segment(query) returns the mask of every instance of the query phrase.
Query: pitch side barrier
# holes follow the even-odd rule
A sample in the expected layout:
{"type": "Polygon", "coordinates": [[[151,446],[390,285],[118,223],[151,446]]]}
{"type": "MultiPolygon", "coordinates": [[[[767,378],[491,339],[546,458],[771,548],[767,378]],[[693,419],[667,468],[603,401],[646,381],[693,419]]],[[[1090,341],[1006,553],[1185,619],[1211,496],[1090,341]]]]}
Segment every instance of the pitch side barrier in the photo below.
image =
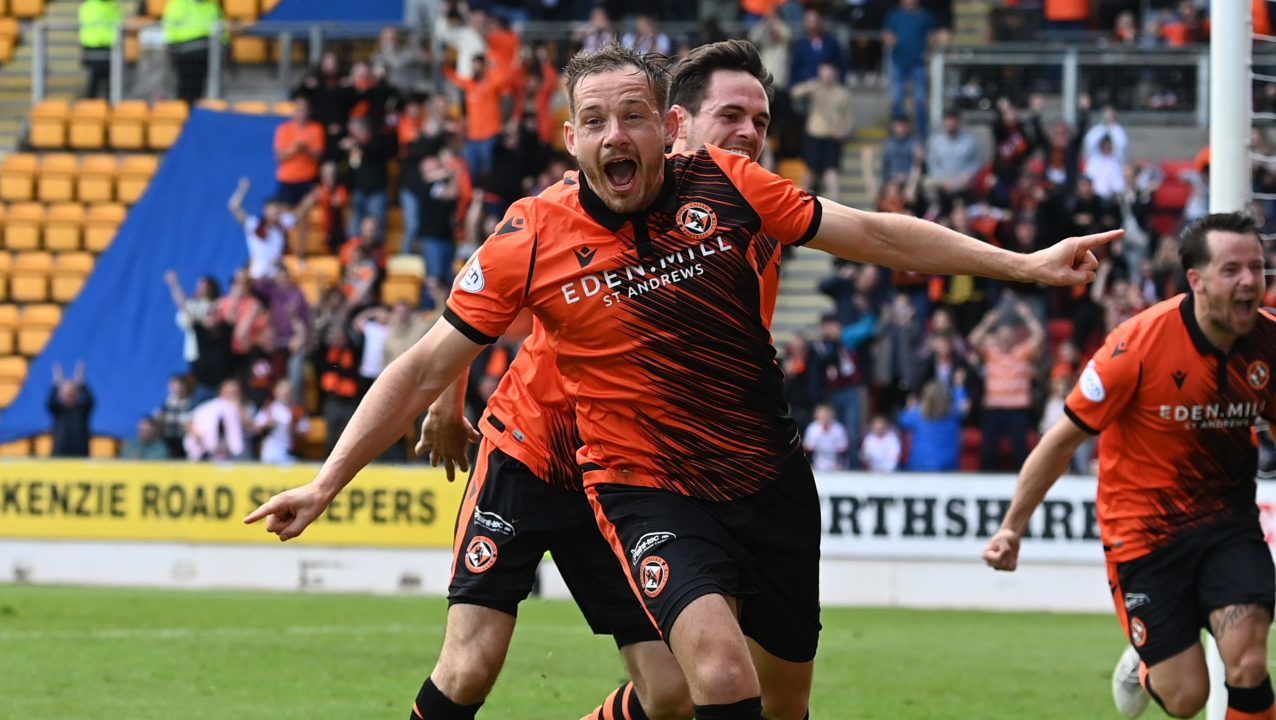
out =
{"type": "MultiPolygon", "coordinates": [[[[249,464],[19,461],[0,463],[0,581],[217,588],[303,589],[441,594],[447,591],[456,512],[466,484],[449,482],[434,468],[373,466],[363,472],[302,537],[283,545],[258,526],[243,526],[242,517],[271,494],[311,480],[318,466],[273,467],[249,464]]],[[[997,573],[985,567],[979,556],[1009,505],[1017,479],[1012,475],[827,473],[817,475],[822,509],[822,599],[828,604],[923,607],[1111,612],[1094,502],[1097,480],[1089,477],[1064,477],[1032,518],[1017,573],[997,573]]],[[[1276,541],[1276,485],[1258,483],[1258,503],[1269,543],[1276,541]]],[[[549,559],[543,566],[541,591],[549,597],[566,597],[566,589],[549,559]]],[[[516,527],[518,518],[501,518],[516,527]]]]}

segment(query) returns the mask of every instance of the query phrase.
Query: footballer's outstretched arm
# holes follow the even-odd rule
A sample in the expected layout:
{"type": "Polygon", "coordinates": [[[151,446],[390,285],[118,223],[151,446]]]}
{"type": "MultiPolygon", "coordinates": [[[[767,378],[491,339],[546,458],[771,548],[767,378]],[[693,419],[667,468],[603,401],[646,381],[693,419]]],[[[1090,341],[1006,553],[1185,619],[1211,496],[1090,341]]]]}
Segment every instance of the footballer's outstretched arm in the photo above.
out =
{"type": "Polygon", "coordinates": [[[808,245],[847,260],[871,263],[924,274],[973,275],[1022,282],[1036,282],[1049,285],[1076,285],[1093,281],[1099,264],[1093,250],[1123,236],[1121,229],[1064,240],[1049,248],[1030,254],[1021,254],[1005,250],[928,221],[900,214],[860,211],[820,197],[822,222],[808,245]]]}
{"type": "Polygon", "coordinates": [[[468,338],[446,320],[440,320],[415,344],[381,373],[359,405],[315,479],[307,485],[276,495],[245,518],[248,524],[267,517],[267,530],[286,540],[297,536],[362,469],[402,435],[403,428],[411,423],[468,367],[484,346],[468,338]]]}
{"type": "Polygon", "coordinates": [[[1050,489],[1064,472],[1076,451],[1091,435],[1080,427],[1070,417],[1064,416],[1044,436],[1025,461],[1013,499],[999,530],[991,539],[983,555],[984,561],[994,569],[1012,571],[1016,569],[1020,542],[1032,514],[1042,502],[1050,489]]]}

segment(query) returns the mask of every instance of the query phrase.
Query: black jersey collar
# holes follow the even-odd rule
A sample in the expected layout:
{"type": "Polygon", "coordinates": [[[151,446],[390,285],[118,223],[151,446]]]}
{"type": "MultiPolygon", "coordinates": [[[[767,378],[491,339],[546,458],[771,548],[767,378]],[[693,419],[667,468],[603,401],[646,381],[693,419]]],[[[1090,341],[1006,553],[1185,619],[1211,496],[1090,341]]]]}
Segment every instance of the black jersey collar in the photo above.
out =
{"type": "Polygon", "coordinates": [[[591,189],[583,172],[578,173],[577,177],[580,188],[579,195],[582,207],[595,221],[611,232],[617,232],[626,222],[631,221],[637,215],[657,211],[673,214],[676,197],[673,163],[666,157],[664,163],[664,177],[660,193],[652,204],[638,213],[623,214],[615,212],[606,206],[600,197],[591,189]]]}
{"type": "Polygon", "coordinates": [[[1238,337],[1234,343],[1230,352],[1225,353],[1210,341],[1201,327],[1195,315],[1194,304],[1194,293],[1188,291],[1180,304],[1180,311],[1193,344],[1201,355],[1208,355],[1212,354],[1222,356],[1229,355],[1238,351],[1250,349],[1253,340],[1252,333],[1238,337]]]}

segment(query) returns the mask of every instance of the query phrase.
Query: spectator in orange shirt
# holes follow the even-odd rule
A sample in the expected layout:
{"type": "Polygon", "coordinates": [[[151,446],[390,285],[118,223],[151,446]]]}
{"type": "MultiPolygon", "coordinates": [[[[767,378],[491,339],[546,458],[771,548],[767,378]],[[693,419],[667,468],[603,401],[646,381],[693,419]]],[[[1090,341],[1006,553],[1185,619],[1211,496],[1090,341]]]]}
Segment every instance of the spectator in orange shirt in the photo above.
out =
{"type": "Polygon", "coordinates": [[[274,149],[278,165],[276,175],[278,183],[276,198],[287,205],[295,206],[314,188],[319,172],[319,164],[325,150],[325,131],[322,125],[311,120],[309,102],[302,96],[294,101],[294,109],[290,119],[277,128],[274,138],[274,149]]]}
{"type": "Polygon", "coordinates": [[[322,233],[329,253],[336,253],[346,241],[346,227],[345,216],[349,201],[349,194],[345,186],[340,183],[337,164],[331,160],[321,164],[319,184],[314,192],[317,193],[316,204],[323,216],[322,233]]]}
{"type": "Polygon", "coordinates": [[[1052,30],[1077,31],[1088,30],[1091,11],[1091,0],[1045,0],[1044,13],[1048,28],[1052,30]]]}
{"type": "Polygon", "coordinates": [[[1031,423],[1032,384],[1035,373],[1034,361],[1044,338],[1044,330],[1031,309],[1023,301],[1006,302],[990,311],[970,335],[970,344],[979,351],[983,359],[985,388],[981,417],[982,429],[981,471],[997,471],[1002,439],[1009,439],[1012,457],[1010,467],[1019,468],[1027,456],[1028,433],[1031,423]],[[1027,327],[1028,336],[1020,340],[1018,328],[1010,323],[1015,315],[1027,327]]]}
{"type": "Polygon", "coordinates": [[[503,125],[501,107],[502,86],[499,77],[495,77],[488,72],[487,59],[481,55],[473,59],[471,78],[467,79],[458,75],[453,67],[444,68],[446,77],[465,92],[466,131],[466,142],[462,149],[462,155],[473,178],[481,176],[490,170],[492,155],[503,125]]]}

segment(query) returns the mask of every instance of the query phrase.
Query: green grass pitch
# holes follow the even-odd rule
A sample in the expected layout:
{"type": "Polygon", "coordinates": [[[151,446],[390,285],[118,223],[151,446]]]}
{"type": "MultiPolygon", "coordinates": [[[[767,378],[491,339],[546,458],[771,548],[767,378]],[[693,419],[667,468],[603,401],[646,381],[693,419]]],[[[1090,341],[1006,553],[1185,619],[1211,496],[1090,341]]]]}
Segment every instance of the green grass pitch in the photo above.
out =
{"type": "MultiPolygon", "coordinates": [[[[385,718],[407,720],[411,703],[440,646],[446,603],[436,598],[347,595],[99,589],[0,585],[0,718],[16,720],[93,717],[121,720],[307,720],[385,718]]],[[[1116,717],[1109,700],[1109,674],[1124,641],[1112,616],[827,608],[811,707],[814,720],[1023,720],[1087,720],[1116,717]]],[[[623,672],[611,640],[590,635],[575,607],[566,601],[525,602],[507,666],[479,718],[519,720],[578,720],[623,680],[623,672]]],[[[1160,717],[1154,707],[1144,717],[1160,717]]]]}

